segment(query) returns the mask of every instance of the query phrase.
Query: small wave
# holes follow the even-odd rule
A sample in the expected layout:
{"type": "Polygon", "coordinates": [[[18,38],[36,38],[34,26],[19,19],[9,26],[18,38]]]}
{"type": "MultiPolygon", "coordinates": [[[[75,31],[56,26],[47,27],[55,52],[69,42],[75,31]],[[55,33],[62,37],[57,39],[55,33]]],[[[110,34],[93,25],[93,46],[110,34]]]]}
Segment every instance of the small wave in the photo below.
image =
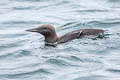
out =
{"type": "Polygon", "coordinates": [[[63,58],[68,60],[80,62],[85,62],[80,58],[76,56],[72,55],[70,56],[60,56],[63,58]]]}
{"type": "Polygon", "coordinates": [[[105,26],[108,27],[112,27],[116,25],[120,25],[120,22],[118,21],[107,21],[109,22],[103,21],[91,21],[85,22],[75,21],[73,22],[69,22],[61,26],[60,25],[60,30],[65,30],[71,28],[75,28],[73,29],[80,27],[88,27],[92,26],[101,27],[105,26]]]}
{"type": "Polygon", "coordinates": [[[8,25],[17,24],[41,24],[41,22],[39,21],[8,21],[6,22],[1,23],[4,24],[10,24],[8,25]]]}
{"type": "Polygon", "coordinates": [[[0,76],[4,76],[8,78],[15,78],[18,77],[16,78],[23,76],[29,75],[42,74],[46,75],[45,74],[47,75],[48,74],[52,74],[52,73],[44,69],[40,68],[35,70],[33,69],[30,71],[26,71],[20,72],[20,71],[13,73],[4,73],[0,75],[0,76]]]}
{"type": "Polygon", "coordinates": [[[85,26],[85,23],[84,22],[76,21],[72,21],[74,22],[69,22],[65,24],[64,24],[58,28],[61,30],[66,30],[71,29],[75,30],[77,27],[77,30],[80,26],[81,27],[85,26]]]}
{"type": "Polygon", "coordinates": [[[104,10],[94,9],[90,9],[86,10],[73,10],[76,12],[81,12],[79,13],[84,12],[88,12],[86,13],[91,12],[93,12],[91,13],[96,12],[108,12],[108,10],[104,10]]]}
{"type": "Polygon", "coordinates": [[[33,7],[14,7],[11,9],[16,10],[30,10],[35,8],[33,7]]]}
{"type": "Polygon", "coordinates": [[[117,35],[120,36],[120,33],[118,31],[117,35]]]}
{"type": "Polygon", "coordinates": [[[1,59],[4,59],[14,57],[14,55],[18,52],[20,48],[16,47],[18,46],[14,47],[8,47],[7,45],[8,48],[4,47],[6,48],[2,47],[2,48],[0,56],[1,59]],[[9,50],[7,49],[9,48],[9,50]]]}
{"type": "Polygon", "coordinates": [[[109,28],[115,26],[120,25],[120,22],[118,21],[90,21],[85,24],[88,26],[94,26],[107,28],[108,26],[109,28]]]}
{"type": "Polygon", "coordinates": [[[77,23],[76,21],[74,22],[69,22],[59,27],[63,27],[71,25],[77,23]]]}
{"type": "Polygon", "coordinates": [[[24,34],[20,33],[22,34],[14,34],[18,32],[17,31],[15,32],[11,32],[13,31],[5,33],[4,32],[0,33],[0,38],[8,38],[6,39],[11,38],[17,38],[25,35],[27,34],[22,33],[24,34]]]}
{"type": "Polygon", "coordinates": [[[78,77],[72,80],[107,80],[107,77],[106,77],[102,75],[94,75],[90,76],[78,77]]]}
{"type": "Polygon", "coordinates": [[[53,64],[57,66],[57,65],[60,66],[67,66],[71,65],[71,64],[63,60],[57,59],[49,59],[44,63],[49,64],[53,64]]]}
{"type": "Polygon", "coordinates": [[[58,2],[54,1],[50,1],[50,3],[53,2],[55,3],[44,5],[45,6],[41,6],[37,8],[35,9],[37,10],[47,8],[48,8],[60,5],[69,4],[69,1],[56,1],[58,2]]]}
{"type": "Polygon", "coordinates": [[[24,2],[25,1],[30,2],[34,2],[43,1],[41,0],[11,0],[14,1],[24,2]]]}
{"type": "Polygon", "coordinates": [[[108,2],[120,2],[120,0],[108,0],[108,2]]]}
{"type": "Polygon", "coordinates": [[[12,53],[4,53],[6,54],[1,54],[0,57],[0,59],[5,59],[7,57],[13,56],[12,53]]]}
{"type": "Polygon", "coordinates": [[[107,69],[107,71],[113,72],[117,73],[115,72],[120,73],[120,70],[116,69],[107,69]]]}
{"type": "Polygon", "coordinates": [[[55,65],[57,67],[68,67],[66,66],[73,67],[81,67],[81,65],[79,64],[74,64],[68,61],[61,59],[49,59],[45,62],[46,64],[55,65]]]}
{"type": "Polygon", "coordinates": [[[0,6],[4,6],[8,4],[5,3],[0,3],[0,6]]]}
{"type": "Polygon", "coordinates": [[[91,22],[87,22],[87,24],[110,24],[108,25],[113,24],[120,24],[120,22],[108,22],[102,21],[104,22],[100,21],[89,21],[91,22]]]}
{"type": "Polygon", "coordinates": [[[32,51],[25,50],[21,50],[20,49],[19,54],[18,53],[16,57],[28,56],[32,54],[31,53],[32,51]]]}

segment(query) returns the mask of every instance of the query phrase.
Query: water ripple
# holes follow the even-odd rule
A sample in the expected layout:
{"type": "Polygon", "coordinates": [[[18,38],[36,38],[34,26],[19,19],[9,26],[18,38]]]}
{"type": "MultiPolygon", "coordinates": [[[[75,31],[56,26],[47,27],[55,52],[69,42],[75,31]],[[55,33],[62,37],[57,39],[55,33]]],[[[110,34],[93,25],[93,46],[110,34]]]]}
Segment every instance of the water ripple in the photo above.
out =
{"type": "Polygon", "coordinates": [[[107,80],[119,80],[120,76],[119,75],[120,72],[119,67],[119,60],[120,54],[119,56],[120,48],[120,31],[119,27],[120,23],[120,12],[119,8],[120,6],[118,0],[113,1],[113,0],[84,0],[4,0],[0,2],[0,40],[0,79],[3,80],[107,80]],[[71,31],[83,28],[97,28],[105,30],[105,38],[98,38],[92,36],[84,38],[76,39],[63,44],[60,44],[56,47],[44,46],[44,37],[39,34],[26,32],[25,30],[31,28],[36,27],[43,24],[51,24],[55,26],[57,32],[60,36],[71,31]]]}
{"type": "Polygon", "coordinates": [[[107,71],[118,73],[120,73],[120,70],[116,69],[108,69],[107,71]]]}
{"type": "Polygon", "coordinates": [[[25,10],[34,9],[34,7],[13,7],[13,10],[25,10]]]}
{"type": "Polygon", "coordinates": [[[41,24],[41,22],[39,21],[7,21],[9,22],[4,22],[1,24],[10,24],[8,25],[17,24],[41,24]]]}

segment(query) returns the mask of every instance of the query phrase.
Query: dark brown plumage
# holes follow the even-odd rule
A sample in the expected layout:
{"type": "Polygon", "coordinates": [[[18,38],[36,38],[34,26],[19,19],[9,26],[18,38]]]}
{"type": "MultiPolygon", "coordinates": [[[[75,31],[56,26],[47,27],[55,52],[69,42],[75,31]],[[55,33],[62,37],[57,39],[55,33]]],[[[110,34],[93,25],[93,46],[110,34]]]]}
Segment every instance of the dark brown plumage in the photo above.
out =
{"type": "Polygon", "coordinates": [[[44,24],[46,25],[43,25],[37,28],[25,30],[31,32],[36,32],[41,34],[45,37],[45,41],[49,43],[56,43],[57,41],[58,44],[67,42],[68,41],[82,37],[90,35],[94,35],[102,33],[104,33],[104,30],[100,29],[82,29],[73,31],[66,34],[60,37],[57,36],[55,29],[52,25],[48,24],[44,24]]]}

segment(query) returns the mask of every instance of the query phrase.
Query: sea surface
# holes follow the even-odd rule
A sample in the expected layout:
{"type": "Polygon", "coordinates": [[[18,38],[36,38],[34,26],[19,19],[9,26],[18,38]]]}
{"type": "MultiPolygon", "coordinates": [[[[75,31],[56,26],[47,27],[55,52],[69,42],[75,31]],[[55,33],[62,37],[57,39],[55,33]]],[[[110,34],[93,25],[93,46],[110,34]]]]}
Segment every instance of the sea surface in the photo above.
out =
{"type": "Polygon", "coordinates": [[[0,80],[120,80],[120,0],[0,0],[0,80]],[[44,38],[41,34],[35,33],[26,32],[25,29],[35,28],[43,24],[50,24],[54,25],[58,35],[60,36],[66,33],[83,28],[96,28],[105,30],[105,38],[86,38],[76,39],[63,44],[59,44],[58,46],[54,47],[44,45],[44,38]]]}

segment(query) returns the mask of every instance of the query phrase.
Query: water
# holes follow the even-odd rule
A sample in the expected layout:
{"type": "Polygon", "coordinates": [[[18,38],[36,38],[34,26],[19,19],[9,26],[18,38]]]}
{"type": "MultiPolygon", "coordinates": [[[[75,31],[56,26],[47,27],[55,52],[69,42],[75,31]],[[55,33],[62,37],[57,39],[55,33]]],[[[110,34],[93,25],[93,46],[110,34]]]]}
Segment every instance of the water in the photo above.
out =
{"type": "Polygon", "coordinates": [[[1,0],[0,3],[0,80],[120,80],[120,27],[120,0],[1,0]],[[31,33],[24,31],[27,29],[33,28],[43,24],[53,24],[56,29],[58,35],[62,35],[71,31],[76,30],[82,28],[97,28],[106,30],[107,38],[99,39],[95,40],[87,38],[78,39],[68,42],[64,44],[61,44],[55,47],[44,46],[44,38],[42,35],[35,33],[31,33]]]}

